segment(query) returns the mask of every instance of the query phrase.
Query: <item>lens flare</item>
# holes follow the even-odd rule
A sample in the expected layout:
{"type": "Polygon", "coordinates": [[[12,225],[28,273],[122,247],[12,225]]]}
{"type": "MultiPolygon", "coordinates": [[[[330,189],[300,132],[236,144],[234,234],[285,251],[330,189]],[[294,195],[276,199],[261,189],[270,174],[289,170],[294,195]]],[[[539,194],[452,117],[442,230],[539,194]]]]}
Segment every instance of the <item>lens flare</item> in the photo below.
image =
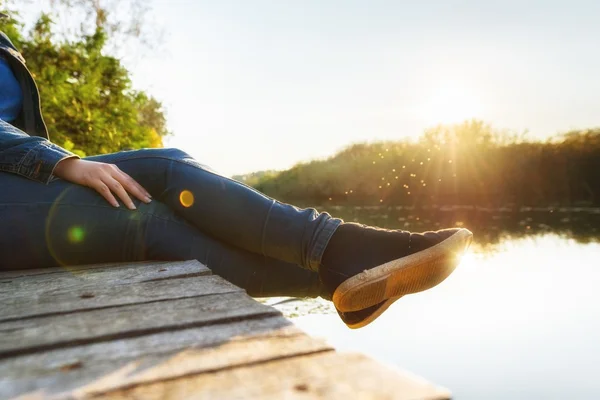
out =
{"type": "Polygon", "coordinates": [[[68,229],[68,238],[71,243],[79,243],[83,241],[85,237],[85,231],[79,226],[74,226],[68,229]]]}
{"type": "Polygon", "coordinates": [[[194,203],[194,194],[187,190],[183,190],[180,194],[179,199],[182,206],[187,208],[191,207],[194,203]]]}

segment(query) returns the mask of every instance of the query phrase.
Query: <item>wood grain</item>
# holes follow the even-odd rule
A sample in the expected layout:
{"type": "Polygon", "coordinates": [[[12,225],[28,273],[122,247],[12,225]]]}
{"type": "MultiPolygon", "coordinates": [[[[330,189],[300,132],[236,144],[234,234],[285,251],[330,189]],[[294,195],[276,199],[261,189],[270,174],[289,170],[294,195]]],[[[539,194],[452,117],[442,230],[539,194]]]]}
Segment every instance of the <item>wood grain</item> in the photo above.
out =
{"type": "Polygon", "coordinates": [[[156,280],[147,282],[120,284],[107,275],[105,281],[78,285],[74,282],[69,282],[63,286],[60,282],[52,282],[45,286],[37,286],[32,290],[11,294],[10,292],[0,294],[0,303],[4,305],[0,310],[0,322],[11,320],[36,317],[52,314],[90,310],[107,307],[143,303],[154,301],[184,298],[220,293],[237,292],[242,290],[217,276],[211,275],[173,280],[156,280]]]}
{"type": "Polygon", "coordinates": [[[28,270],[0,271],[0,293],[6,290],[16,291],[55,282],[68,285],[72,282],[78,283],[103,282],[108,277],[114,281],[126,283],[140,282],[158,279],[165,279],[178,277],[207,275],[212,273],[207,267],[195,260],[177,262],[148,262],[117,264],[103,264],[69,267],[28,270]]]}
{"type": "Polygon", "coordinates": [[[334,352],[326,352],[310,355],[300,356],[243,367],[227,369],[213,373],[188,376],[172,380],[143,385],[106,394],[101,397],[114,400],[135,398],[152,399],[181,399],[185,398],[204,399],[259,399],[263,400],[296,399],[310,399],[345,400],[352,399],[441,400],[450,398],[449,392],[411,375],[380,364],[365,356],[357,354],[342,354],[334,352]]]}
{"type": "Polygon", "coordinates": [[[67,314],[10,321],[0,323],[0,358],[47,350],[55,348],[73,346],[86,343],[105,342],[115,339],[200,326],[232,319],[248,318],[259,315],[279,315],[278,311],[270,307],[251,300],[240,288],[239,292],[210,295],[199,297],[106,308],[67,314]]]}
{"type": "Polygon", "coordinates": [[[79,395],[103,392],[142,383],[174,378],[277,358],[330,350],[329,346],[320,341],[315,341],[304,334],[283,317],[278,316],[252,320],[242,321],[132,338],[55,350],[18,357],[0,360],[0,399],[33,393],[42,388],[45,396],[67,395],[74,392],[79,395]]]}

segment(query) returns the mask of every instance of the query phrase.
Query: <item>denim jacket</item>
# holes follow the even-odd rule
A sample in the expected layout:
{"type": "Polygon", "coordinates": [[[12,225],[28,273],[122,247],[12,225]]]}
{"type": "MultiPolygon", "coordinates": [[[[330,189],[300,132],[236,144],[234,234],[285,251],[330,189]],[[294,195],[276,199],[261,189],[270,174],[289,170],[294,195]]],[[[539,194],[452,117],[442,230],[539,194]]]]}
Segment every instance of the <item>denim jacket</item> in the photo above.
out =
{"type": "Polygon", "coordinates": [[[17,120],[10,123],[0,120],[0,171],[18,174],[41,183],[48,183],[57,164],[64,159],[78,157],[72,153],[50,142],[46,126],[41,113],[39,92],[32,75],[26,66],[24,59],[6,35],[0,31],[0,54],[7,60],[21,87],[23,94],[23,107],[17,120]]]}

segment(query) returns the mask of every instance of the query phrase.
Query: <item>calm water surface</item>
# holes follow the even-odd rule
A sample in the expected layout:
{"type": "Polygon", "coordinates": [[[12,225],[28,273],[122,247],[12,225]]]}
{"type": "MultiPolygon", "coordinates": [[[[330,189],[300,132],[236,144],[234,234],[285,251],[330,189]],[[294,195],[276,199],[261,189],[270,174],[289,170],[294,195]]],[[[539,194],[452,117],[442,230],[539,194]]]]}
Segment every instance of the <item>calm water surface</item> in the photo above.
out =
{"type": "MultiPolygon", "coordinates": [[[[479,237],[492,238],[475,244],[454,274],[439,286],[426,292],[405,297],[397,302],[375,322],[363,329],[348,330],[328,303],[321,300],[286,301],[278,307],[299,326],[312,335],[323,337],[338,349],[363,352],[379,360],[415,373],[452,390],[455,399],[600,399],[600,245],[597,241],[598,214],[578,212],[576,219],[572,214],[546,219],[519,211],[517,221],[503,224],[487,233],[479,227],[479,237]],[[573,219],[579,220],[588,227],[574,226],[573,219]],[[565,229],[551,225],[552,218],[565,229]],[[504,228],[515,225],[518,231],[504,228]]],[[[393,217],[396,223],[405,223],[406,217],[393,217]]],[[[503,221],[502,215],[489,221],[503,221]]]]}

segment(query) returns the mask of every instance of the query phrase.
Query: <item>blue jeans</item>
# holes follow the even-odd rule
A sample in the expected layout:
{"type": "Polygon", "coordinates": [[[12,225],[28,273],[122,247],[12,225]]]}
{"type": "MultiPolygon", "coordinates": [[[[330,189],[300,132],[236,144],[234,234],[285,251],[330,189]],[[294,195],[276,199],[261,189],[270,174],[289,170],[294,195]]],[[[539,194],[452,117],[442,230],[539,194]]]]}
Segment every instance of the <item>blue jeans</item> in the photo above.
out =
{"type": "Polygon", "coordinates": [[[123,206],[114,208],[94,190],[54,178],[47,186],[13,174],[0,172],[0,269],[34,268],[96,263],[153,260],[176,260],[197,259],[217,274],[245,289],[253,296],[318,296],[322,289],[316,272],[327,244],[341,221],[312,209],[301,209],[278,202],[241,183],[219,175],[178,149],[145,149],[91,157],[86,159],[114,164],[131,176],[152,194],[154,200],[148,205],[134,199],[137,209],[132,211],[123,206]]]}

